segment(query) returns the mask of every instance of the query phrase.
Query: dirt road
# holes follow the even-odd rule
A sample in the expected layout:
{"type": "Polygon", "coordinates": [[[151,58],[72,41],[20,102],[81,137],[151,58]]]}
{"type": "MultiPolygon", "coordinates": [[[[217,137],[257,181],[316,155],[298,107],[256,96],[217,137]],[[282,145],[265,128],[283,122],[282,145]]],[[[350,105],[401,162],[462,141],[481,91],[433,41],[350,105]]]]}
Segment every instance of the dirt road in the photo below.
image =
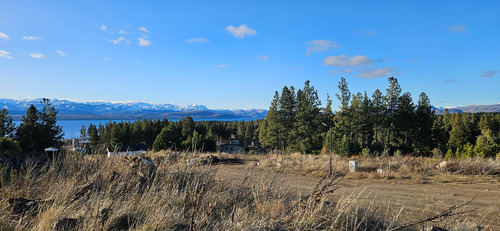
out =
{"type": "MultiPolygon", "coordinates": [[[[490,230],[500,230],[500,178],[488,178],[488,180],[475,181],[469,177],[468,179],[458,183],[447,183],[447,181],[438,181],[431,179],[425,179],[417,182],[407,179],[393,179],[389,180],[371,179],[344,179],[337,185],[338,189],[332,194],[334,200],[345,196],[357,197],[367,203],[373,203],[378,206],[396,208],[403,208],[403,214],[408,214],[416,220],[424,218],[438,213],[453,205],[461,204],[469,200],[474,199],[465,209],[473,211],[468,214],[468,219],[472,219],[474,223],[485,226],[491,223],[490,230]]],[[[239,183],[244,177],[248,176],[247,184],[257,184],[268,181],[277,175],[278,168],[260,168],[237,165],[225,165],[217,167],[232,181],[239,183]]],[[[277,183],[302,195],[308,195],[322,178],[318,176],[305,176],[293,174],[278,174],[280,177],[277,183]]]]}

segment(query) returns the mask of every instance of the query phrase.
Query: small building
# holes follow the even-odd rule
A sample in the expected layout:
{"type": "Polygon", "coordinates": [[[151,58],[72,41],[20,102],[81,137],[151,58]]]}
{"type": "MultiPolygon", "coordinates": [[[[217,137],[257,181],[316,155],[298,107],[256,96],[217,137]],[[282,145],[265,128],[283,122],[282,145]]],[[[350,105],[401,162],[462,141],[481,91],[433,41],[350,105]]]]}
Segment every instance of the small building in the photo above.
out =
{"type": "Polygon", "coordinates": [[[130,156],[145,153],[147,152],[147,148],[145,145],[141,144],[131,144],[127,145],[118,145],[113,149],[108,148],[107,151],[108,158],[114,157],[117,156],[130,156]]]}
{"type": "Polygon", "coordinates": [[[223,152],[233,154],[245,154],[245,146],[240,144],[239,140],[233,135],[232,134],[231,140],[229,144],[223,143],[217,143],[217,149],[219,152],[223,152]]]}

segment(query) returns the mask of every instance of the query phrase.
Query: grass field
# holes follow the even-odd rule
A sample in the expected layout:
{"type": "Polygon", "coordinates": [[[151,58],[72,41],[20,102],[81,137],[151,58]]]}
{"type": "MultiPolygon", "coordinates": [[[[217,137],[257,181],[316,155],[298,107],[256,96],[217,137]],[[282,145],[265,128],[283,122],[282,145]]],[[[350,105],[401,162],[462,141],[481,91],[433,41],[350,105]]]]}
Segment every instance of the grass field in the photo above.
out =
{"type": "Polygon", "coordinates": [[[148,154],[156,166],[123,158],[108,159],[103,156],[91,155],[82,160],[80,155],[67,154],[63,157],[47,163],[39,163],[33,160],[29,161],[18,171],[12,171],[1,181],[0,218],[0,230],[271,230],[423,230],[433,225],[452,230],[477,230],[478,225],[488,230],[497,230],[500,211],[493,206],[499,203],[499,162],[494,160],[460,160],[448,161],[446,168],[440,169],[435,168],[441,159],[407,157],[395,158],[358,157],[360,173],[347,173],[347,158],[334,157],[335,178],[323,178],[328,168],[328,155],[236,155],[213,154],[217,159],[206,158],[207,154],[198,155],[191,153],[157,152],[148,154]],[[475,197],[463,185],[483,187],[486,191],[470,202],[475,197]],[[476,200],[487,205],[488,198],[497,200],[488,209],[475,207],[476,200]],[[382,173],[377,173],[375,169],[383,169],[382,173]],[[435,189],[436,193],[427,193],[435,189]]]}

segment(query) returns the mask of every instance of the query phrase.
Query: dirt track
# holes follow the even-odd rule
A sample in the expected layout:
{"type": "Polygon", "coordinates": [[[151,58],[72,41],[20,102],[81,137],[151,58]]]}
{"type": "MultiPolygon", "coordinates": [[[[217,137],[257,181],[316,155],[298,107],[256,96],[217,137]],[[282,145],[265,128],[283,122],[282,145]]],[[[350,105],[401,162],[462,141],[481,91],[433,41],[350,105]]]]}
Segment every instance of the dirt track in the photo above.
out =
{"type": "MultiPolygon", "coordinates": [[[[340,187],[333,193],[333,199],[351,195],[356,196],[368,203],[374,202],[379,206],[390,206],[395,209],[403,207],[404,213],[417,219],[421,219],[438,213],[453,205],[461,204],[474,198],[472,202],[467,206],[466,210],[476,209],[468,214],[474,222],[485,226],[492,222],[491,230],[500,230],[500,178],[489,178],[478,183],[470,177],[459,183],[447,183],[447,181],[437,181],[433,179],[422,180],[417,182],[406,179],[393,179],[389,180],[371,179],[344,179],[336,186],[340,187]]],[[[264,182],[275,176],[279,169],[249,167],[238,165],[226,166],[217,166],[232,182],[239,183],[248,174],[248,184],[254,184],[264,182]]],[[[317,176],[306,176],[291,174],[282,174],[278,182],[289,189],[302,195],[309,194],[322,177],[317,176]]]]}

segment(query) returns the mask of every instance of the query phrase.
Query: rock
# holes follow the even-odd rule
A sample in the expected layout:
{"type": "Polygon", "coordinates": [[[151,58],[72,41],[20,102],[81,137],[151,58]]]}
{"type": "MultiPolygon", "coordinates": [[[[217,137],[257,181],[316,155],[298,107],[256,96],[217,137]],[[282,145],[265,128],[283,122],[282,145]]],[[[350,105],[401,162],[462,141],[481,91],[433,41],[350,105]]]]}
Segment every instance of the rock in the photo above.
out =
{"type": "Polygon", "coordinates": [[[441,169],[442,170],[446,169],[447,165],[447,162],[445,161],[443,161],[439,163],[436,167],[437,169],[441,169]]]}
{"type": "Polygon", "coordinates": [[[81,222],[77,219],[73,218],[62,218],[64,219],[60,219],[56,224],[55,223],[54,230],[61,231],[73,230],[77,230],[78,224],[81,222]]]}
{"type": "Polygon", "coordinates": [[[280,162],[276,163],[276,167],[280,167],[282,165],[279,163],[280,162]]]}
{"type": "Polygon", "coordinates": [[[215,164],[220,162],[220,160],[217,156],[211,155],[204,157],[200,159],[200,164],[204,165],[208,165],[215,164]]]}

